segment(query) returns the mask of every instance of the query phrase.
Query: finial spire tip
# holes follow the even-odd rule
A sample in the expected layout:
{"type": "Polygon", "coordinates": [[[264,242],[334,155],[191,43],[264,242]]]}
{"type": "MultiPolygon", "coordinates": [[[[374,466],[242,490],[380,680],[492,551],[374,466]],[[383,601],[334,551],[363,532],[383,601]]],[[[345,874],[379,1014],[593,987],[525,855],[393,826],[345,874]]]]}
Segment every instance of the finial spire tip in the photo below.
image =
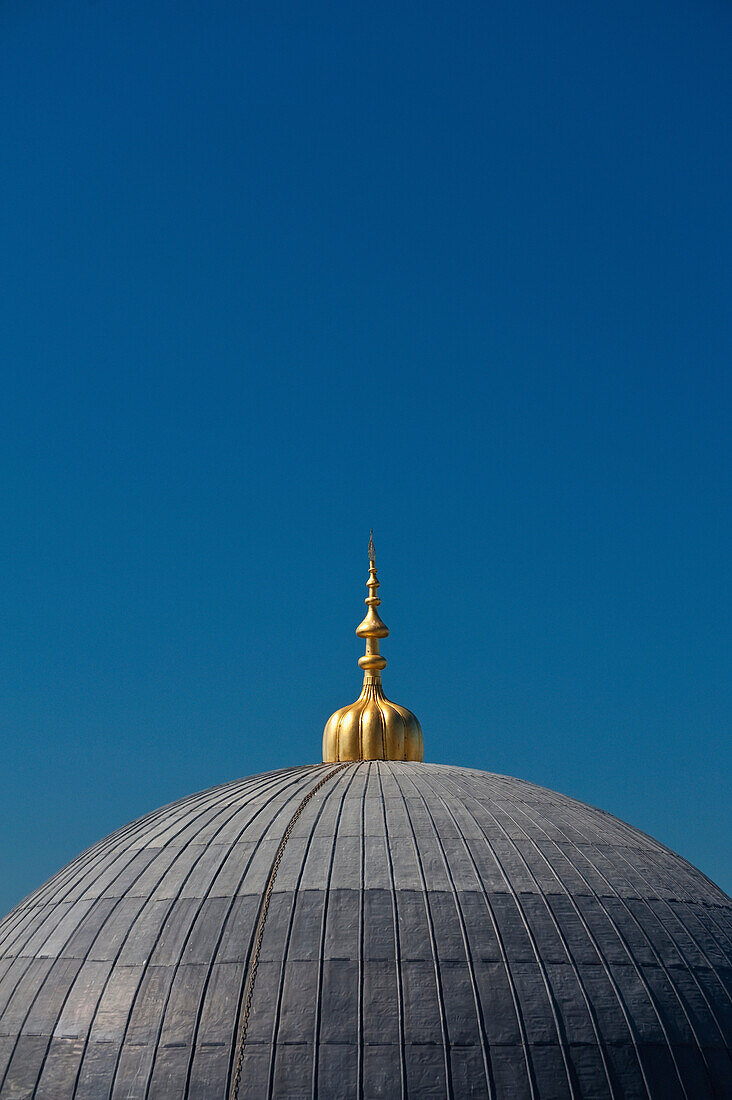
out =
{"type": "Polygon", "coordinates": [[[367,614],[356,630],[356,634],[365,640],[365,653],[357,662],[365,674],[361,694],[356,702],[335,712],[326,724],[323,741],[323,758],[325,762],[366,760],[423,761],[422,731],[418,720],[409,710],[390,701],[384,695],[380,676],[387,663],[379,651],[379,642],[390,634],[377,611],[381,601],[376,592],[380,586],[377,576],[373,533],[371,529],[368,548],[369,564],[369,576],[366,582],[368,594],[364,602],[367,606],[367,614]]]}

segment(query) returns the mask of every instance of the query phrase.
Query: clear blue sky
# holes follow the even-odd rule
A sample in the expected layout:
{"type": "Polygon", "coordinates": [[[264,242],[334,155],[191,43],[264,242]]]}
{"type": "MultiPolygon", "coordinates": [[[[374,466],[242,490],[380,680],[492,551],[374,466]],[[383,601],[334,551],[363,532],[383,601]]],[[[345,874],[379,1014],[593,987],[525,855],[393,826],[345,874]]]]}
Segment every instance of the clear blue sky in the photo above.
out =
{"type": "Polygon", "coordinates": [[[525,777],[605,808],[656,836],[732,891],[730,840],[729,481],[732,132],[732,11],[720,0],[595,3],[290,3],[224,0],[5,0],[0,9],[0,216],[2,371],[1,688],[2,725],[0,911],[8,908],[81,850],[128,820],[190,792],[246,774],[318,758],[327,715],[357,696],[368,529],[374,526],[386,623],[386,692],[421,717],[427,758],[525,777]]]}

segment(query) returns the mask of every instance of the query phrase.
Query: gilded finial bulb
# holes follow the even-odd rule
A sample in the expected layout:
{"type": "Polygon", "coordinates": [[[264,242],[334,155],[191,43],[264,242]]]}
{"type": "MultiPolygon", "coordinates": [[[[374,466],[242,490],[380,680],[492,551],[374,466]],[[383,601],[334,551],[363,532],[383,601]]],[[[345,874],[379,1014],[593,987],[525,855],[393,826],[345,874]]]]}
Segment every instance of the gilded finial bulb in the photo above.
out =
{"type": "Polygon", "coordinates": [[[379,585],[376,568],[373,535],[371,531],[368,549],[369,564],[368,595],[365,600],[368,609],[365,617],[356,630],[357,635],[365,639],[365,654],[357,661],[364,673],[362,692],[356,702],[335,712],[324,729],[323,756],[325,762],[372,759],[423,761],[423,741],[421,727],[415,715],[407,709],[389,701],[384,695],[381,682],[381,673],[388,663],[379,651],[379,639],[388,637],[389,631],[376,610],[381,601],[376,594],[379,585]]]}

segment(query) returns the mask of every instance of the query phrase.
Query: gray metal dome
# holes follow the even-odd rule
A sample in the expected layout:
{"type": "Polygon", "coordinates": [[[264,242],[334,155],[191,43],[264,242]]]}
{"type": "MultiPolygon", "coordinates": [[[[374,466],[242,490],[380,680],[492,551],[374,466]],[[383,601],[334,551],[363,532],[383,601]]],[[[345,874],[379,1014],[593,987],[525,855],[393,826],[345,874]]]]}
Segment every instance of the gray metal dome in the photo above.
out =
{"type": "MultiPolygon", "coordinates": [[[[520,780],[460,768],[416,763],[365,762],[343,766],[307,803],[284,848],[264,927],[243,1057],[240,1096],[261,1100],[266,1097],[536,1097],[732,1097],[731,1016],[732,901],[702,874],[658,843],[604,812],[520,780]]],[[[86,851],[16,908],[0,925],[0,1095],[4,1099],[33,1097],[60,1100],[224,1099],[229,1095],[254,934],[278,845],[301,799],[333,768],[316,764],[227,783],[149,814],[86,851]]]]}

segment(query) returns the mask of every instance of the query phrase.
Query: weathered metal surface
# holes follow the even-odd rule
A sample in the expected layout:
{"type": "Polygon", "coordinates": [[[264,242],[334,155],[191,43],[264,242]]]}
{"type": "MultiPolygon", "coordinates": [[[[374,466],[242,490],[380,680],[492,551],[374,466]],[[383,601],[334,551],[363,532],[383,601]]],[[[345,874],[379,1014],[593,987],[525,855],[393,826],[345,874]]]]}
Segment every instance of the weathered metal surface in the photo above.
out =
{"type": "MultiPolygon", "coordinates": [[[[726,1097],[732,1095],[732,901],[697,870],[650,838],[603,812],[518,780],[447,766],[375,761],[348,766],[319,791],[299,817],[283,854],[264,930],[243,1063],[242,1097],[492,1097],[726,1097]]],[[[0,1096],[5,1100],[225,1099],[228,1092],[247,965],[264,886],[292,812],[329,766],[318,764],[240,780],[184,799],[120,830],[74,860],[0,923],[0,1096]]]]}

